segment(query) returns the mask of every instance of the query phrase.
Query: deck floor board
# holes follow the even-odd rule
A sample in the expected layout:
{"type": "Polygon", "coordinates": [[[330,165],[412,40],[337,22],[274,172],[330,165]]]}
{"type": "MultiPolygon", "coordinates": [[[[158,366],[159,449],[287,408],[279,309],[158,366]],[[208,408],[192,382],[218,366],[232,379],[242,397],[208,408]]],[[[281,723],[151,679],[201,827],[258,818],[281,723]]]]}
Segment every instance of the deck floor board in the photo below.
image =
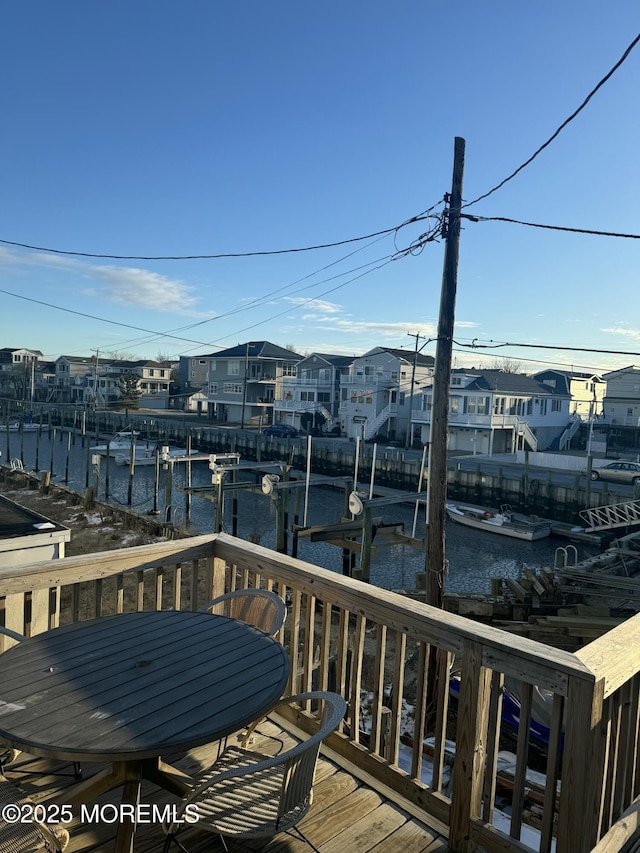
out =
{"type": "MultiPolygon", "coordinates": [[[[447,853],[447,843],[432,829],[422,823],[325,757],[321,757],[317,765],[312,808],[298,826],[322,853],[378,853],[447,853]]],[[[34,801],[46,801],[59,796],[75,782],[72,766],[21,755],[5,772],[34,801]]],[[[117,824],[81,822],[78,813],[69,828],[70,841],[65,853],[107,853],[113,848],[117,824]]],[[[217,744],[210,744],[185,754],[164,757],[189,775],[195,775],[212,764],[218,753],[217,744]]],[[[134,853],[162,853],[165,837],[159,824],[139,824],[134,841],[134,853]]],[[[282,833],[272,839],[248,844],[250,849],[267,853],[309,853],[310,848],[301,840],[282,833]]],[[[186,830],[179,836],[190,853],[223,853],[223,848],[216,836],[194,828],[186,830]]],[[[177,803],[179,799],[149,783],[143,783],[140,802],[148,805],[177,803]]],[[[121,796],[121,788],[102,795],[94,804],[119,804],[121,796]]],[[[254,747],[272,753],[281,746],[275,741],[258,737],[254,747]]],[[[83,764],[83,774],[86,779],[99,770],[101,765],[83,764]]],[[[229,850],[234,853],[243,849],[229,842],[229,850]]]]}

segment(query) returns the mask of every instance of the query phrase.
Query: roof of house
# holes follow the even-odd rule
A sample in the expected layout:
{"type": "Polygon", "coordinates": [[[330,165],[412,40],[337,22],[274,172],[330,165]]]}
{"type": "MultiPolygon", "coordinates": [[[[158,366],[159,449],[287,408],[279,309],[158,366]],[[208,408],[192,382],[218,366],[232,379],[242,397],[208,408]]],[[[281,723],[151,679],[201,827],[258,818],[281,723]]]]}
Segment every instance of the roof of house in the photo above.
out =
{"type": "Polygon", "coordinates": [[[414,350],[377,346],[360,357],[365,357],[383,352],[389,353],[396,358],[404,360],[413,366],[415,360],[416,366],[427,367],[433,367],[435,363],[433,356],[428,355],[418,352],[417,354],[414,350]]]}
{"type": "Polygon", "coordinates": [[[459,375],[476,377],[471,383],[465,386],[465,390],[475,389],[480,390],[490,390],[498,393],[527,395],[532,396],[569,396],[567,387],[561,388],[554,387],[525,374],[508,372],[496,369],[482,370],[470,369],[458,369],[451,372],[452,376],[459,375]]]}
{"type": "Polygon", "coordinates": [[[213,358],[255,358],[285,360],[289,361],[294,360],[300,360],[304,357],[295,352],[266,341],[250,341],[227,349],[206,357],[213,358]]]}
{"type": "Polygon", "coordinates": [[[302,361],[305,361],[315,356],[316,357],[335,367],[347,367],[351,365],[357,356],[338,355],[325,353],[313,352],[303,358],[302,361]]]}
{"type": "Polygon", "coordinates": [[[61,531],[67,530],[68,528],[14,502],[0,494],[0,539],[6,539],[34,535],[41,535],[52,530],[61,531]]]}

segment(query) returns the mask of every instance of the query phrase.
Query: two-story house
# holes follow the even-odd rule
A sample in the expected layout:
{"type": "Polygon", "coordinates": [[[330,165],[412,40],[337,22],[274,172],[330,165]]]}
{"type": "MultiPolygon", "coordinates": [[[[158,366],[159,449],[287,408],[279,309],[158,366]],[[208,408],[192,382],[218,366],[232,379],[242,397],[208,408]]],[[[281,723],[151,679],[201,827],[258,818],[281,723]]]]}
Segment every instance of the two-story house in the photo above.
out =
{"type": "Polygon", "coordinates": [[[98,377],[99,381],[109,382],[111,379],[111,395],[120,396],[120,388],[119,381],[125,374],[133,374],[138,376],[138,389],[141,393],[139,399],[140,408],[165,409],[169,408],[169,397],[172,366],[152,360],[138,360],[134,361],[118,360],[109,362],[106,372],[107,376],[100,373],[98,377]]]}
{"type": "Polygon", "coordinates": [[[340,430],[338,411],[340,400],[340,382],[343,375],[347,374],[355,357],[320,353],[313,353],[298,362],[296,375],[282,377],[281,394],[274,399],[274,421],[290,424],[298,429],[308,431],[312,429],[328,432],[334,429],[340,430]]]}
{"type": "Polygon", "coordinates": [[[82,405],[87,402],[94,402],[93,384],[101,362],[96,363],[96,357],[60,355],[55,362],[55,379],[51,400],[61,404],[73,404],[82,405]]]}
{"type": "Polygon", "coordinates": [[[548,369],[534,374],[533,378],[553,387],[557,384],[562,387],[565,382],[571,396],[570,414],[579,417],[582,421],[587,422],[601,417],[603,413],[603,400],[606,387],[606,383],[602,376],[591,372],[548,369]]]}
{"type": "MultiPolygon", "coordinates": [[[[525,374],[472,368],[452,371],[450,379],[449,406],[449,449],[483,454],[510,453],[520,449],[546,450],[564,433],[569,422],[571,399],[567,382],[560,382],[552,386],[525,374]]],[[[414,428],[419,431],[421,443],[428,445],[432,404],[432,383],[430,379],[420,390],[412,416],[414,428]]]]}
{"type": "Polygon", "coordinates": [[[43,357],[42,351],[23,348],[17,348],[5,347],[0,349],[0,395],[16,399],[25,400],[34,399],[35,379],[35,372],[37,364],[43,357]]]}
{"type": "Polygon", "coordinates": [[[350,438],[362,437],[366,440],[404,440],[411,425],[411,399],[415,399],[416,389],[433,375],[434,360],[432,356],[401,349],[376,347],[362,356],[354,358],[347,373],[341,375],[339,414],[342,433],[350,438]]]}
{"type": "Polygon", "coordinates": [[[635,459],[640,452],[640,365],[631,365],[602,375],[606,383],[606,392],[603,400],[604,422],[602,429],[606,434],[607,452],[626,454],[635,459]]]}
{"type": "Polygon", "coordinates": [[[296,367],[302,356],[290,350],[266,341],[249,341],[206,357],[209,363],[207,386],[207,415],[223,422],[231,422],[246,426],[272,423],[274,414],[274,400],[282,396],[281,386],[284,378],[296,376],[296,367]]]}

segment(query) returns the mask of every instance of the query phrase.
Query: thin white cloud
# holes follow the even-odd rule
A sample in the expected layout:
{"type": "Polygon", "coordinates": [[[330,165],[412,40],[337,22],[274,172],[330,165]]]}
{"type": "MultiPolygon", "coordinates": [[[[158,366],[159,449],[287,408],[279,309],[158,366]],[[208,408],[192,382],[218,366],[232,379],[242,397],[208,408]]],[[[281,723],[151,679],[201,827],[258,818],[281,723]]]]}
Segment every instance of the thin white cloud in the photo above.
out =
{"type": "Polygon", "coordinates": [[[0,248],[0,265],[13,266],[37,266],[74,273],[90,280],[92,284],[82,291],[88,296],[104,298],[112,302],[154,310],[161,312],[194,316],[198,300],[193,293],[193,289],[180,280],[171,278],[142,268],[94,264],[68,257],[46,254],[24,254],[0,248]]]}
{"type": "Polygon", "coordinates": [[[622,327],[610,327],[608,328],[601,329],[602,332],[636,340],[640,339],[640,330],[622,327]]]}
{"type": "Polygon", "coordinates": [[[319,314],[327,314],[334,315],[343,311],[343,307],[338,304],[326,300],[316,299],[311,299],[299,297],[285,297],[284,300],[293,304],[304,306],[309,313],[309,317],[319,314]]]}

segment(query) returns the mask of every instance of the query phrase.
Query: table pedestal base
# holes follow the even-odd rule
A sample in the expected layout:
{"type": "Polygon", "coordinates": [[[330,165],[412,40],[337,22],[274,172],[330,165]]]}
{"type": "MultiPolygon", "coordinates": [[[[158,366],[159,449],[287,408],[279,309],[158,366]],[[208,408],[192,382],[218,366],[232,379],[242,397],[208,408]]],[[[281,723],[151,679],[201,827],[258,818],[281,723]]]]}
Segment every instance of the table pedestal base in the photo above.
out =
{"type": "MultiPolygon", "coordinates": [[[[67,789],[54,802],[71,805],[75,814],[80,806],[94,800],[107,791],[123,786],[121,804],[136,807],[140,802],[140,788],[142,780],[147,780],[181,798],[191,790],[191,777],[171,765],[165,763],[159,758],[115,762],[94,776],[67,789]]],[[[134,820],[125,814],[118,826],[114,853],[133,853],[133,840],[136,826],[134,820]]]]}

